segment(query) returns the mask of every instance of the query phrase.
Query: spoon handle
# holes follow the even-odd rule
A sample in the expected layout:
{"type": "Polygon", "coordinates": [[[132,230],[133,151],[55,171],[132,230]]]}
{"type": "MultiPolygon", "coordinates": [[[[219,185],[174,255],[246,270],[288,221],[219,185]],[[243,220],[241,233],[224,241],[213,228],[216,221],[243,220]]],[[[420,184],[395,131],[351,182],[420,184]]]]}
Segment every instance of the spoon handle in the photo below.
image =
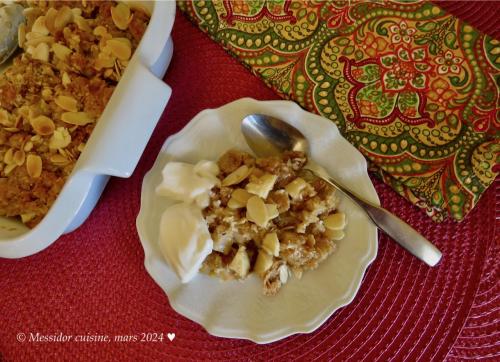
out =
{"type": "Polygon", "coordinates": [[[329,176],[325,170],[320,166],[309,162],[305,167],[318,176],[342,192],[361,207],[368,215],[375,225],[391,237],[399,244],[412,254],[430,266],[434,266],[440,261],[442,254],[434,245],[404,221],[399,218],[385,209],[369,202],[365,200],[329,176]]]}

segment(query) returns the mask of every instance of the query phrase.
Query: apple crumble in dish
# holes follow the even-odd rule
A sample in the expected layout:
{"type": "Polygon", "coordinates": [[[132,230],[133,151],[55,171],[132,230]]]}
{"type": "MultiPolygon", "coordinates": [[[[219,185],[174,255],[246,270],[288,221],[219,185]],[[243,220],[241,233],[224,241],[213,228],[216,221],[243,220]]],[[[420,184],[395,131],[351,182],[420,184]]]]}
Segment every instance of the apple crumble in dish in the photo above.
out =
{"type": "Polygon", "coordinates": [[[29,227],[34,227],[46,214],[60,192],[124,71],[148,24],[149,16],[143,9],[132,8],[125,4],[108,1],[41,1],[20,1],[24,8],[25,22],[18,27],[19,54],[0,76],[0,216],[17,217],[29,227]]]}
{"type": "Polygon", "coordinates": [[[201,268],[202,272],[225,279],[243,279],[252,272],[257,274],[263,281],[263,291],[265,295],[275,295],[287,281],[290,274],[300,278],[304,271],[314,269],[336,249],[335,242],[343,238],[346,221],[345,214],[336,210],[338,202],[334,188],[319,178],[306,179],[301,171],[307,160],[305,154],[298,152],[286,152],[279,157],[256,158],[246,152],[231,150],[221,156],[218,161],[219,171],[217,175],[220,182],[211,189],[209,204],[202,212],[213,241],[213,250],[204,261],[201,268]]]}

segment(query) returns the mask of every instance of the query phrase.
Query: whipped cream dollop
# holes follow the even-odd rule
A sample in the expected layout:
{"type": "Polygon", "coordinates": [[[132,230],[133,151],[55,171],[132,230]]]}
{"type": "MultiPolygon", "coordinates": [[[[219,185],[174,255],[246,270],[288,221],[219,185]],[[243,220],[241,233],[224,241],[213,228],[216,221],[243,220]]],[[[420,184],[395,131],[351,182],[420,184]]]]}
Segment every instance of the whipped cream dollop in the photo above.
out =
{"type": "Polygon", "coordinates": [[[212,252],[213,244],[207,225],[201,213],[201,209],[194,204],[181,203],[173,205],[166,209],[161,218],[160,227],[160,249],[167,262],[171,266],[183,283],[187,283],[195,277],[199,270],[204,259],[212,252]]]}
{"type": "Polygon", "coordinates": [[[194,165],[180,162],[168,162],[162,171],[162,181],[156,188],[157,194],[180,202],[167,208],[162,215],[160,223],[159,243],[160,249],[166,261],[176,273],[183,283],[187,283],[196,276],[205,258],[213,251],[213,241],[208,230],[207,224],[202,214],[201,210],[209,204],[210,190],[219,183],[217,176],[219,169],[215,162],[203,160],[194,165]]]}
{"type": "Polygon", "coordinates": [[[216,175],[220,172],[216,162],[203,160],[194,165],[181,162],[168,162],[162,171],[163,180],[156,189],[157,194],[164,196],[177,201],[183,201],[189,203],[194,201],[202,208],[208,206],[209,197],[208,199],[209,192],[219,181],[216,175]]]}

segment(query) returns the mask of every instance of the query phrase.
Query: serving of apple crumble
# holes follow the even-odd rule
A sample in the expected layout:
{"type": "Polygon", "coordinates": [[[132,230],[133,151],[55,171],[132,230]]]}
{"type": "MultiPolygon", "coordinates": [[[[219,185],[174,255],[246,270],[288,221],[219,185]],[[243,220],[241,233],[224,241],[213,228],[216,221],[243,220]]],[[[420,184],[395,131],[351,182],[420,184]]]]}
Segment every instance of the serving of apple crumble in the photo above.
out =
{"type": "Polygon", "coordinates": [[[200,271],[225,279],[242,279],[252,272],[256,273],[263,281],[263,292],[267,295],[275,295],[287,281],[291,271],[299,279],[304,271],[314,269],[334,251],[336,246],[335,241],[342,239],[346,222],[345,214],[337,211],[337,200],[335,190],[323,180],[316,178],[311,180],[301,177],[301,171],[307,160],[303,153],[295,152],[286,152],[279,157],[256,158],[245,152],[231,149],[218,159],[220,185],[211,189],[209,206],[202,211],[213,240],[213,251],[204,261],[200,271]]]}
{"type": "Polygon", "coordinates": [[[143,10],[132,8],[125,4],[108,1],[31,1],[21,2],[26,20],[18,29],[18,40],[21,51],[14,59],[12,64],[0,76],[0,216],[18,217],[29,227],[35,226],[46,214],[60,192],[123,73],[148,24],[149,17],[143,10]]]}

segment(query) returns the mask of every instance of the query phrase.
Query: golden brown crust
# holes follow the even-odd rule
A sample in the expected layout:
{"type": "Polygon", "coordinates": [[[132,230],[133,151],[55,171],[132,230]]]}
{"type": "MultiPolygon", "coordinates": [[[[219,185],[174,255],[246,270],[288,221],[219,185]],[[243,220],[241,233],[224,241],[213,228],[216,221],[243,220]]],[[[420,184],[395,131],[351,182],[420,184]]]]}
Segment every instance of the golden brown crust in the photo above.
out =
{"type": "Polygon", "coordinates": [[[147,26],[148,16],[141,11],[131,10],[131,17],[128,29],[118,30],[110,13],[117,3],[97,1],[61,1],[41,2],[27,1],[26,21],[20,41],[23,52],[13,60],[13,64],[0,76],[0,216],[20,217],[27,226],[33,227],[43,218],[59,194],[112,94],[133,51],[137,46],[147,26]]]}

